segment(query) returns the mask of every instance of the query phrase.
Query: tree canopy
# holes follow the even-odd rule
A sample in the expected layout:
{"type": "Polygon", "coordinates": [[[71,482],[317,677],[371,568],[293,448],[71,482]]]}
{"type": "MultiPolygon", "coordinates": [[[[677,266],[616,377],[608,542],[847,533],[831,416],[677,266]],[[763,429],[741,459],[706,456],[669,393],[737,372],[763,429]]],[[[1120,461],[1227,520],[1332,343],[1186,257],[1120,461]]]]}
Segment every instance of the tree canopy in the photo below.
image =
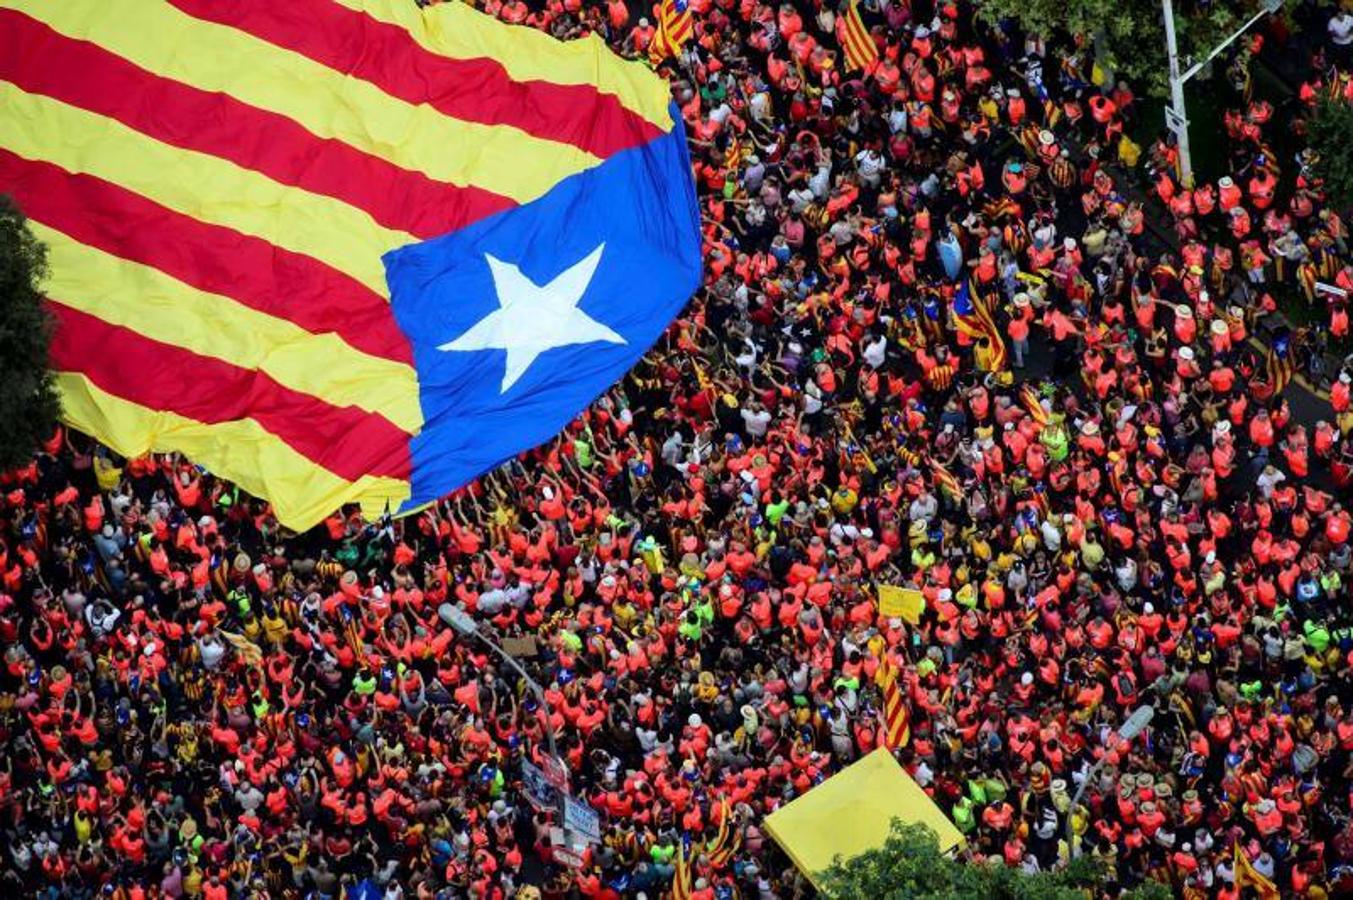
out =
{"type": "Polygon", "coordinates": [[[1325,98],[1319,104],[1306,124],[1309,146],[1319,156],[1314,168],[1324,182],[1330,199],[1338,208],[1346,208],[1353,204],[1353,104],[1341,99],[1325,98]]]}
{"type": "MultiPolygon", "coordinates": [[[[1160,95],[1166,93],[1168,69],[1161,0],[984,0],[978,5],[982,15],[992,21],[1010,19],[1032,34],[1050,38],[1059,32],[1097,42],[1094,48],[1115,71],[1129,77],[1134,83],[1160,95]]],[[[1180,55],[1205,54],[1260,8],[1257,0],[1241,0],[1229,3],[1206,3],[1195,0],[1173,0],[1180,55]]]]}
{"type": "Polygon", "coordinates": [[[51,436],[61,409],[54,379],[49,367],[50,322],[42,303],[41,283],[46,274],[46,248],[33,235],[22,212],[8,197],[0,196],[0,471],[26,463],[35,447],[51,436]]]}
{"type": "MultiPolygon", "coordinates": [[[[892,832],[884,845],[847,860],[839,860],[819,878],[823,895],[835,899],[868,897],[880,900],[1085,900],[1087,888],[1093,892],[1102,884],[1102,870],[1091,858],[1083,857],[1060,871],[1030,874],[998,864],[969,864],[940,854],[935,833],[925,825],[905,825],[894,819],[892,832]]],[[[1165,900],[1172,895],[1166,886],[1152,883],[1129,894],[1135,900],[1165,900]]]]}

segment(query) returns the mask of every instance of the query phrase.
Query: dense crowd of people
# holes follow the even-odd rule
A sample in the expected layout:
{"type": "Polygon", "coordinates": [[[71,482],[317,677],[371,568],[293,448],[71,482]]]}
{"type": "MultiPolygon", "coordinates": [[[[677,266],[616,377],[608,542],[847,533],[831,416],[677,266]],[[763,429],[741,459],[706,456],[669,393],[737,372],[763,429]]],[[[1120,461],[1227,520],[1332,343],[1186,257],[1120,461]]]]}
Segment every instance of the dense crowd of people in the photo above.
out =
{"type": "MultiPolygon", "coordinates": [[[[687,125],[705,229],[706,283],[657,348],[559,437],[414,517],[370,523],[338,513],[306,535],[281,530],[265,505],[174,455],[123,460],[77,434],[58,434],[29,467],[3,476],[0,617],[0,816],[5,884],[36,897],[663,897],[687,857],[693,898],[791,898],[810,889],[762,829],[763,817],[879,745],[881,697],[873,676],[885,655],[901,671],[911,735],[896,757],[966,835],[972,856],[1034,871],[1057,867],[1075,849],[1104,863],[1104,895],[1156,878],[1187,897],[1235,897],[1234,846],[1291,895],[1324,896],[1353,864],[1353,611],[1349,605],[1350,373],[1327,369],[1328,397],[1282,390],[1290,369],[1348,337],[1342,290],[1353,285],[1345,228],[1304,151],[1283,155],[1317,98],[1353,94],[1339,67],[1353,38],[1353,17],[1328,13],[1297,43],[1308,80],[1281,111],[1249,87],[1257,39],[1233,53],[1213,95],[1224,106],[1225,178],[1181,185],[1172,139],[1136,146],[1134,92],[1095,66],[1087,45],[1049,44],[980,20],[969,1],[863,3],[881,61],[867,74],[845,69],[833,3],[695,0],[697,39],[665,67],[687,125]],[[545,770],[551,733],[573,792],[601,814],[602,844],[559,848],[555,813],[531,807],[522,763],[545,770]],[[484,644],[451,628],[448,603],[512,649],[544,690],[540,698],[484,644]],[[1286,357],[1253,340],[1263,318],[1287,301],[1306,306],[1310,325],[1276,338],[1286,357]],[[879,585],[918,587],[927,601],[918,623],[879,615],[879,585]],[[1144,734],[1123,742],[1115,730],[1140,705],[1157,710],[1144,734]],[[1103,759],[1078,808],[1071,797],[1103,759]]],[[[656,19],[615,0],[488,1],[487,11],[568,37],[595,30],[623,54],[644,56],[656,19]]]]}

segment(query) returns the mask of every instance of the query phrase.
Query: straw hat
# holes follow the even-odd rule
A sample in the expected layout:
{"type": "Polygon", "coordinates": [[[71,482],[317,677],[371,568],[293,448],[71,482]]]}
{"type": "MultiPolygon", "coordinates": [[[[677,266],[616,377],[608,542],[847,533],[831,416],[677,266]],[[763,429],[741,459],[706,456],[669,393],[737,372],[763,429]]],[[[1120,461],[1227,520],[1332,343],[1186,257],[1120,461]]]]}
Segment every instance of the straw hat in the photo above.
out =
{"type": "Polygon", "coordinates": [[[1100,428],[1097,422],[1093,421],[1088,421],[1082,425],[1081,430],[1082,434],[1089,436],[1097,436],[1100,432],[1100,428]]]}

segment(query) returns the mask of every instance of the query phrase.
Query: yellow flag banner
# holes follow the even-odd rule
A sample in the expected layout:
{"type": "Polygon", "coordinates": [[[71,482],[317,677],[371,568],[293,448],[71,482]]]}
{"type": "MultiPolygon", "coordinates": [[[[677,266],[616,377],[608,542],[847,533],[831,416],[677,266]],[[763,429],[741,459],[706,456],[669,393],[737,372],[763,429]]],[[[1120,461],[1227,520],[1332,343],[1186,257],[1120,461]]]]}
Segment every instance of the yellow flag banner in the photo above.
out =
{"type": "Polygon", "coordinates": [[[924,596],[919,589],[887,585],[883,585],[878,588],[879,612],[887,618],[900,618],[912,625],[918,624],[926,606],[924,596]]]}

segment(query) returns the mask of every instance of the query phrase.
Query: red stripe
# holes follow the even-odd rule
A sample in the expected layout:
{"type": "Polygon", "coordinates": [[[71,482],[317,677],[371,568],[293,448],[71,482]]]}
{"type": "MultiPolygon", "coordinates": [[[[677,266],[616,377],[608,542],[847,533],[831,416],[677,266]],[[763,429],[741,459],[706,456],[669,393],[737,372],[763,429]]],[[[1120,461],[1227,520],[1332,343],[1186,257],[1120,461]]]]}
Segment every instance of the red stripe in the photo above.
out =
{"type": "Polygon", "coordinates": [[[353,347],[376,356],[411,364],[413,356],[407,339],[398,326],[386,300],[357,281],[305,255],[293,253],[256,238],[177,213],[110,182],[83,174],[73,174],[51,163],[27,160],[0,148],[0,183],[29,217],[84,243],[119,257],[151,267],[201,290],[233,298],[247,307],[290,321],[312,333],[333,332],[353,347]]]}
{"type": "Polygon", "coordinates": [[[845,21],[844,33],[851,64],[858,67],[863,67],[877,58],[877,47],[868,31],[865,27],[857,7],[853,3],[847,10],[845,21]]]}
{"type": "Polygon", "coordinates": [[[877,52],[872,46],[872,40],[869,46],[862,45],[862,39],[851,30],[847,29],[847,35],[846,46],[849,64],[856,68],[865,68],[877,58],[877,52]]]}
{"type": "Polygon", "coordinates": [[[469,122],[512,126],[538,137],[573,145],[602,158],[661,136],[661,130],[624,106],[616,96],[603,93],[591,85],[559,85],[544,81],[514,81],[501,64],[492,58],[452,59],[422,48],[404,29],[328,0],[292,0],[282,3],[260,3],[255,0],[169,0],[175,7],[196,18],[236,28],[273,44],[298,53],[339,72],[368,81],[393,96],[415,104],[425,103],[453,118],[469,122]]]}
{"type": "Polygon", "coordinates": [[[512,200],[475,187],[463,187],[434,181],[421,173],[409,171],[336,140],[319,138],[285,116],[251,106],[223,93],[208,92],[149,72],[91,42],[65,37],[48,26],[18,12],[0,9],[0,76],[30,93],[38,93],[116,120],[161,142],[223,158],[274,180],[337,199],[364,210],[382,225],[426,238],[444,234],[514,205],[512,200]]]}
{"type": "Polygon", "coordinates": [[[858,36],[847,26],[843,31],[843,43],[846,53],[848,65],[853,68],[863,68],[865,64],[863,57],[868,55],[860,48],[858,36]]]}
{"type": "Polygon", "coordinates": [[[250,418],[305,457],[341,477],[353,481],[366,474],[408,479],[411,469],[407,434],[383,418],[352,407],[338,407],[281,385],[262,372],[242,368],[171,345],[149,339],[129,329],[109,323],[61,304],[58,300],[48,300],[57,323],[51,351],[54,369],[81,373],[106,392],[151,409],[167,411],[210,425],[250,418]]]}

